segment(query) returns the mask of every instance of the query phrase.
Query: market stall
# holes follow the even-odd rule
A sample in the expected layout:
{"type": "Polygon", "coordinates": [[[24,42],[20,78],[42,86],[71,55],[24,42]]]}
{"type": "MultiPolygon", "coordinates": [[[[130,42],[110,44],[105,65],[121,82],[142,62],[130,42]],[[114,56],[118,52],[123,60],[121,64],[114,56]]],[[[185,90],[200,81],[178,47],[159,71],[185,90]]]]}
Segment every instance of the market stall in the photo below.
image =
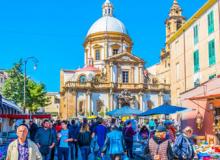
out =
{"type": "MultiPolygon", "coordinates": [[[[4,98],[0,95],[0,115],[5,115],[3,114],[10,115],[18,115],[22,113],[22,111],[19,106],[15,104],[15,103],[4,98]]],[[[0,117],[0,137],[3,131],[4,132],[8,132],[12,130],[13,120],[8,117],[0,117]]]]}

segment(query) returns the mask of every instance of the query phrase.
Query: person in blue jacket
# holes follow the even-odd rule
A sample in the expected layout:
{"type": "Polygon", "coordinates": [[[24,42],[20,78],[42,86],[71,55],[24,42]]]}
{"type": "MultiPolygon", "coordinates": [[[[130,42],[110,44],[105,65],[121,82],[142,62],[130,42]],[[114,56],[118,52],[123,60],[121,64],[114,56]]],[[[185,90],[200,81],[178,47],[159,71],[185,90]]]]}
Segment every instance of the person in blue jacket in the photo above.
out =
{"type": "Polygon", "coordinates": [[[173,151],[177,159],[178,158],[180,160],[192,160],[194,157],[194,153],[193,144],[191,140],[192,135],[193,133],[193,129],[190,127],[186,127],[183,131],[183,133],[177,137],[176,141],[175,142],[173,147],[173,151]]]}
{"type": "Polygon", "coordinates": [[[102,156],[103,158],[104,154],[107,154],[111,156],[111,159],[121,159],[123,154],[124,154],[125,148],[124,149],[125,145],[123,136],[122,131],[118,131],[120,130],[115,126],[117,125],[112,125],[111,128],[111,132],[110,132],[107,134],[103,149],[102,150],[102,156]]]}

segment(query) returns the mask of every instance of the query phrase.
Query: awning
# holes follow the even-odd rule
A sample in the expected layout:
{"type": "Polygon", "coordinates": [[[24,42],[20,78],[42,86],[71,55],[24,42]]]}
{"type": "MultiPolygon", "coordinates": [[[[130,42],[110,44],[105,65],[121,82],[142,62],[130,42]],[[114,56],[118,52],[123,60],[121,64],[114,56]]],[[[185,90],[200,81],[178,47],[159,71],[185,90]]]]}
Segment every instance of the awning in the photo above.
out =
{"type": "Polygon", "coordinates": [[[220,94],[214,94],[210,95],[202,96],[187,98],[190,100],[209,100],[216,99],[220,99],[220,94]]]}
{"type": "Polygon", "coordinates": [[[136,108],[132,108],[128,106],[124,106],[124,107],[117,109],[114,110],[106,113],[106,115],[111,116],[117,117],[122,116],[130,116],[137,115],[143,112],[141,111],[136,108]]]}
{"type": "Polygon", "coordinates": [[[35,115],[27,115],[13,114],[0,114],[0,118],[16,119],[50,119],[51,117],[51,115],[49,114],[35,115]]]}
{"type": "Polygon", "coordinates": [[[187,100],[196,101],[208,101],[209,103],[213,105],[213,107],[220,107],[220,94],[210,94],[212,95],[201,96],[195,97],[187,98],[187,100]]]}
{"type": "Polygon", "coordinates": [[[147,116],[158,115],[162,114],[166,115],[173,114],[180,112],[187,111],[192,111],[188,108],[187,108],[179,106],[173,106],[169,104],[163,104],[163,105],[156,107],[152,109],[147,110],[147,111],[140,114],[137,116],[147,116]]]}

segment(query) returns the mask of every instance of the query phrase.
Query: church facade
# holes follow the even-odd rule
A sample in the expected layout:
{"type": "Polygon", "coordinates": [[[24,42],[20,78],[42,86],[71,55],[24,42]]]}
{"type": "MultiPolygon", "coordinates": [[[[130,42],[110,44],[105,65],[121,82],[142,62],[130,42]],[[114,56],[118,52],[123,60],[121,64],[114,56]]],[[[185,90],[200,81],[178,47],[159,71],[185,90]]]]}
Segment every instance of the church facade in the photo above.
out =
{"type": "Polygon", "coordinates": [[[145,64],[144,60],[134,55],[132,51],[133,43],[131,38],[129,35],[125,26],[121,21],[114,17],[114,11],[113,4],[108,0],[106,0],[102,7],[102,17],[97,20],[90,28],[87,34],[84,44],[84,67],[76,70],[61,70],[60,75],[60,118],[64,119],[81,116],[99,115],[104,116],[106,112],[123,106],[128,106],[138,108],[143,111],[145,111],[150,108],[160,105],[166,101],[169,101],[170,88],[169,84],[159,83],[156,77],[154,77],[145,70],[144,65],[145,64]]]}

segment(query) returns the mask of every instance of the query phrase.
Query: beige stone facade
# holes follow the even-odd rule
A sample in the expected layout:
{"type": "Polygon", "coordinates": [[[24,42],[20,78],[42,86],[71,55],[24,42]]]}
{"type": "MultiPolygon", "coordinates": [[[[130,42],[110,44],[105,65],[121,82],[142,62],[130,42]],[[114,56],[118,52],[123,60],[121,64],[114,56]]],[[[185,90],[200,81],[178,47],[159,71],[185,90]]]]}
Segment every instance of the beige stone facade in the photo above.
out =
{"type": "Polygon", "coordinates": [[[196,87],[219,75],[220,73],[220,34],[219,30],[220,9],[219,0],[210,0],[201,8],[172,36],[170,38],[167,42],[167,46],[170,48],[170,52],[171,82],[171,100],[172,104],[181,105],[180,94],[196,87]]]}
{"type": "Polygon", "coordinates": [[[60,96],[58,92],[49,92],[48,91],[47,96],[50,100],[49,105],[44,107],[43,110],[44,108],[44,112],[51,114],[53,118],[58,118],[59,114],[60,104],[60,96]]]}

